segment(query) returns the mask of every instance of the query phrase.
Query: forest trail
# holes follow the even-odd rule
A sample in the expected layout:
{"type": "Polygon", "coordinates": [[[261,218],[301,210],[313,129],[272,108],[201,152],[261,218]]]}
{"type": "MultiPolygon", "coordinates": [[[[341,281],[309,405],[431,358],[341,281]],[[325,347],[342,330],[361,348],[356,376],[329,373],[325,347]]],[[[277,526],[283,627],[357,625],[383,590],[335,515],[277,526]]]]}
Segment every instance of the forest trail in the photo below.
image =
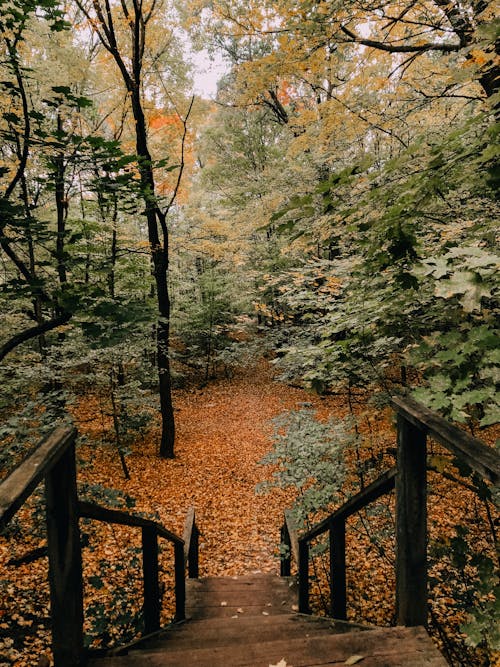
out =
{"type": "MultiPolygon", "coordinates": [[[[201,576],[229,576],[253,572],[278,572],[279,564],[276,555],[284,509],[291,504],[290,492],[276,489],[270,494],[256,495],[255,486],[270,475],[269,467],[259,465],[259,461],[271,449],[273,428],[271,420],[284,411],[299,408],[305,401],[325,416],[334,410],[342,411],[333,399],[324,399],[274,381],[270,364],[263,361],[253,367],[230,378],[214,381],[202,389],[176,391],[175,401],[177,433],[176,440],[176,458],[172,460],[159,460],[157,453],[158,432],[154,428],[127,459],[131,477],[129,481],[124,479],[115,449],[110,448],[94,448],[84,456],[92,461],[92,467],[82,469],[81,476],[86,481],[120,489],[138,501],[133,511],[156,512],[165,526],[180,533],[187,509],[194,505],[201,534],[200,549],[201,576]]],[[[78,412],[84,433],[86,428],[81,406],[78,412]]],[[[96,420],[90,423],[90,429],[100,427],[96,420]]],[[[84,411],[90,408],[86,398],[84,411]]]]}

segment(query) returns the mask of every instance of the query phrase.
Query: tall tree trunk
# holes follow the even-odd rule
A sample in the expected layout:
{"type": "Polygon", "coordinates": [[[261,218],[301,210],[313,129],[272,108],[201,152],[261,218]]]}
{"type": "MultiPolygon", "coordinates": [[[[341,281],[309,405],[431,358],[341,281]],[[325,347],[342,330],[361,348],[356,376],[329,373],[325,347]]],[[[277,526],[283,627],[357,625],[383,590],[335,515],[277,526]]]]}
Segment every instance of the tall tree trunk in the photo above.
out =
{"type": "Polygon", "coordinates": [[[174,458],[175,427],[171,391],[171,380],[169,359],[170,303],[168,284],[169,256],[169,239],[166,216],[176,197],[184,165],[184,142],[186,134],[186,124],[193,102],[183,123],[184,127],[181,162],[177,184],[165,212],[160,209],[156,200],[154,174],[147,136],[147,126],[141,100],[143,58],[145,53],[147,27],[154,14],[155,2],[151,4],[148,12],[144,9],[142,0],[134,0],[117,3],[130,30],[129,54],[121,52],[115,29],[114,18],[109,0],[92,0],[91,4],[75,0],[80,10],[88,18],[104,48],[111,54],[122,76],[126,89],[130,95],[132,111],[135,123],[136,147],[143,199],[155,282],[158,308],[157,343],[157,362],[159,379],[162,432],[159,455],[166,458],[174,458]]]}
{"type": "MultiPolygon", "coordinates": [[[[57,268],[60,285],[63,286],[67,283],[67,273],[65,257],[65,242],[68,205],[65,194],[65,176],[66,168],[64,154],[61,150],[53,159],[54,170],[55,192],[57,220],[57,229],[56,248],[57,268]]],[[[63,136],[63,126],[62,119],[59,109],[57,115],[57,128],[58,136],[63,136]]]]}
{"type": "Polygon", "coordinates": [[[152,258],[159,317],[157,329],[157,364],[159,380],[160,405],[162,425],[162,430],[159,453],[162,458],[174,458],[175,425],[171,389],[171,378],[169,352],[170,334],[170,298],[168,284],[169,256],[169,236],[165,217],[158,208],[155,197],[155,187],[151,156],[148,149],[146,125],[138,87],[134,86],[132,93],[132,109],[135,121],[136,133],[136,147],[140,168],[142,192],[148,229],[148,234],[152,258]]]}

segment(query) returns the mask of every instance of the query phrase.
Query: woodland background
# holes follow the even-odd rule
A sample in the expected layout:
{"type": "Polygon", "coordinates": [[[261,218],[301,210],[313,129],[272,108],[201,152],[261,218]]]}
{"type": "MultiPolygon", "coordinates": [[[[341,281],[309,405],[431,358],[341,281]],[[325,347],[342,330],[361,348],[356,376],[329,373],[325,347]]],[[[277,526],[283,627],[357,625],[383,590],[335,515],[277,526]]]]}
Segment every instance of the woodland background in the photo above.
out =
{"type": "MultiPolygon", "coordinates": [[[[306,0],[253,1],[97,0],[6,0],[0,4],[0,252],[1,468],[5,475],[58,419],[74,419],[86,436],[86,466],[117,459],[126,478],[132,457],[154,450],[166,461],[177,455],[175,429],[190,391],[202,385],[209,393],[221,382],[261,382],[252,370],[263,355],[273,364],[277,392],[309,390],[278,421],[268,460],[295,489],[282,506],[295,500],[298,516],[307,523],[371,478],[393,454],[389,440],[372,427],[391,393],[403,390],[493,445],[498,419],[498,293],[499,17],[496,2],[435,0],[379,2],[306,0]],[[213,101],[192,94],[193,55],[202,47],[224,59],[228,67],[213,101]],[[336,424],[315,413],[318,400],[328,401],[336,424]]],[[[494,664],[498,643],[497,516],[492,490],[434,449],[428,465],[473,494],[443,533],[433,537],[431,549],[441,570],[434,585],[449,579],[444,608],[434,609],[434,631],[453,664],[494,664]],[[446,628],[446,603],[458,613],[446,628]],[[463,579],[443,567],[450,557],[463,579]]],[[[113,473],[115,492],[86,479],[88,497],[107,497],[109,502],[125,502],[113,473]]],[[[368,544],[386,539],[378,511],[368,544]]],[[[24,640],[16,636],[16,652],[4,664],[18,664],[24,640]]],[[[2,570],[8,588],[15,574],[2,570]]],[[[0,625],[11,645],[11,627],[0,625]]],[[[159,511],[156,498],[145,511],[159,511]]]]}

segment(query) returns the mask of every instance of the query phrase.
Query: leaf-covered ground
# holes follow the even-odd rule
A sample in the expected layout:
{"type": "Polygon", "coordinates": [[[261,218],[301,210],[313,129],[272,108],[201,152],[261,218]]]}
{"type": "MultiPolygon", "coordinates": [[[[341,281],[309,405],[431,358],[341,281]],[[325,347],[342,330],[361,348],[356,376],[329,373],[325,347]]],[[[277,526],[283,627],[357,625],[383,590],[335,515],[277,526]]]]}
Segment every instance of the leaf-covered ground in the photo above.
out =
{"type": "MultiPolygon", "coordinates": [[[[271,446],[272,418],[285,410],[298,408],[303,401],[323,402],[299,390],[278,385],[272,381],[268,365],[263,363],[230,379],[213,382],[204,388],[178,391],[175,397],[177,428],[175,460],[163,460],[157,457],[158,430],[154,426],[135,446],[127,461],[132,479],[125,480],[116,449],[111,443],[103,444],[112,428],[105,397],[83,396],[73,412],[84,443],[78,449],[80,486],[118,489],[136,500],[132,511],[153,515],[168,528],[181,534],[186,513],[190,506],[194,506],[200,532],[200,575],[228,575],[256,571],[278,571],[277,550],[283,511],[290,503],[289,493],[279,491],[263,496],[255,495],[255,486],[270,473],[258,463],[271,446]]],[[[0,610],[0,666],[30,667],[47,654],[49,618],[46,578],[46,557],[20,566],[8,563],[44,545],[42,513],[33,529],[30,512],[40,508],[43,500],[39,496],[21,510],[6,537],[0,540],[0,576],[2,588],[2,606],[0,610]]],[[[87,630],[92,633],[102,633],[105,641],[115,639],[105,635],[109,617],[108,604],[123,598],[123,605],[116,615],[125,627],[140,610],[140,532],[115,526],[102,526],[84,520],[81,529],[88,544],[83,553],[86,582],[86,604],[88,608],[87,630]]],[[[171,550],[165,545],[162,561],[166,586],[164,621],[172,614],[172,601],[168,588],[171,581],[171,550]]],[[[102,498],[102,490],[93,488],[89,495],[102,503],[115,503],[114,493],[102,498]]]]}
{"type": "MultiPolygon", "coordinates": [[[[177,426],[176,459],[164,461],[157,456],[158,429],[154,426],[137,442],[127,459],[131,480],[124,478],[117,451],[109,441],[112,424],[107,412],[106,397],[83,396],[73,411],[84,443],[79,448],[81,492],[103,504],[114,504],[119,494],[126,494],[136,500],[131,512],[144,512],[180,535],[188,508],[194,505],[201,534],[200,553],[200,576],[279,571],[277,552],[283,510],[291,504],[292,492],[276,489],[266,495],[255,495],[255,486],[270,476],[269,468],[258,464],[272,446],[273,418],[284,411],[310,404],[320,419],[347,414],[348,407],[344,397],[321,398],[274,381],[269,365],[263,362],[252,368],[237,373],[233,378],[216,381],[202,389],[194,388],[175,392],[177,426]]],[[[21,512],[6,537],[0,541],[0,574],[3,606],[0,610],[0,667],[49,666],[49,616],[45,558],[16,566],[8,563],[45,543],[41,521],[41,500],[36,499],[21,512]],[[34,522],[30,515],[34,507],[37,512],[34,522]]],[[[86,629],[96,646],[133,637],[141,611],[141,570],[140,531],[83,521],[86,629]],[[121,627],[120,638],[111,628],[121,627]]],[[[384,625],[393,621],[394,602],[392,518],[392,501],[391,497],[348,523],[349,610],[352,619],[384,625]]],[[[484,518],[483,505],[466,492],[434,480],[430,495],[430,524],[445,546],[455,536],[454,527],[469,508],[473,512],[468,527],[489,550],[488,535],[478,527],[484,518]]],[[[359,423],[364,440],[360,450],[348,454],[353,464],[376,459],[383,468],[391,466],[390,456],[380,454],[394,448],[395,438],[389,414],[369,411],[359,423]]],[[[440,584],[432,608],[438,622],[462,622],[461,601],[452,602],[450,589],[440,584]]],[[[161,553],[162,578],[165,585],[163,621],[168,622],[172,615],[172,550],[166,543],[161,553]]],[[[438,561],[442,582],[454,577],[445,552],[438,561]]],[[[359,489],[359,477],[354,472],[347,485],[349,493],[359,489]]],[[[319,590],[325,567],[319,560],[315,565],[319,581],[313,585],[319,590]]]]}

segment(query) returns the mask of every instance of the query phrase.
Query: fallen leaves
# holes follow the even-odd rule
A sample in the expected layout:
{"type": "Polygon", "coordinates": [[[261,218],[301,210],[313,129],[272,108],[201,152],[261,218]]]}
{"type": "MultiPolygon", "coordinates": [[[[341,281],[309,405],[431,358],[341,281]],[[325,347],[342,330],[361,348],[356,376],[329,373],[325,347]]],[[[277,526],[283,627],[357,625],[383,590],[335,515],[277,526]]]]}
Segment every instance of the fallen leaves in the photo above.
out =
{"type": "MultiPolygon", "coordinates": [[[[320,398],[273,382],[268,366],[263,363],[229,380],[218,381],[202,389],[176,392],[177,431],[176,458],[168,461],[157,458],[158,429],[152,428],[127,459],[132,479],[124,480],[116,450],[110,445],[96,445],[109,426],[101,419],[100,396],[85,395],[75,413],[82,434],[89,437],[79,448],[79,482],[113,488],[136,499],[132,512],[153,514],[169,529],[181,534],[187,509],[194,505],[200,533],[200,576],[237,576],[241,574],[278,571],[277,546],[284,509],[291,504],[291,492],[277,489],[264,496],[255,495],[255,486],[271,473],[258,463],[271,447],[272,418],[288,409],[298,408],[307,399],[322,420],[333,414],[344,416],[348,409],[339,397],[320,398]]],[[[19,511],[17,529],[0,541],[0,578],[4,583],[2,594],[4,609],[0,611],[0,658],[10,667],[32,667],[49,646],[48,590],[46,557],[18,567],[7,566],[8,561],[44,544],[41,535],[31,535],[30,512],[41,512],[36,498],[30,506],[19,511]]],[[[100,643],[119,641],[120,618],[130,625],[141,612],[142,581],[141,576],[140,531],[82,521],[82,531],[88,544],[83,553],[86,580],[89,584],[86,591],[87,631],[94,625],[103,633],[100,643]],[[109,605],[115,605],[117,629],[109,619],[109,605]]],[[[347,550],[350,620],[389,625],[394,612],[394,552],[390,537],[385,536],[387,517],[394,511],[390,500],[376,512],[354,517],[348,522],[347,550]],[[373,544],[365,527],[383,536],[384,554],[373,544]]],[[[453,485],[434,481],[429,498],[429,525],[446,539],[454,525],[473,505],[465,490],[458,495],[453,485]]],[[[360,434],[365,436],[370,445],[356,453],[366,462],[380,451],[384,468],[393,464],[387,453],[396,441],[389,413],[370,413],[360,426],[360,434]]],[[[168,622],[174,610],[172,547],[162,540],[160,558],[165,587],[162,622],[168,622]]],[[[450,611],[448,590],[440,590],[435,610],[445,622],[450,611]]],[[[349,492],[359,490],[357,475],[353,475],[349,492]]],[[[312,590],[320,594],[319,578],[312,580],[312,590]]],[[[239,618],[245,611],[240,607],[232,618],[239,618]]],[[[474,505],[475,517],[482,509],[474,505]]],[[[357,463],[352,452],[352,469],[357,463]]],[[[478,528],[474,538],[482,539],[478,528]]]]}

